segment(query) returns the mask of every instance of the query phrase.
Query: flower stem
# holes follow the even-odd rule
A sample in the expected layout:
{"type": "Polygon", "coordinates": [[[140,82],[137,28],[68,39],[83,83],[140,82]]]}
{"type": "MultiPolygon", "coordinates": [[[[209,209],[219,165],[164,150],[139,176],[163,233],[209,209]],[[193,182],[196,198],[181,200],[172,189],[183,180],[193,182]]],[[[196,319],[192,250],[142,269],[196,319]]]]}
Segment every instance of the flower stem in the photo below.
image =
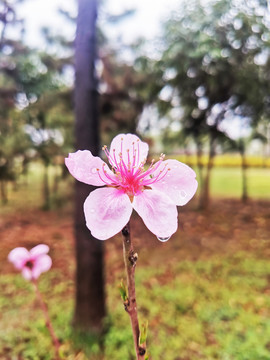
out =
{"type": "Polygon", "coordinates": [[[125,309],[129,314],[131,323],[136,354],[136,360],[144,360],[145,358],[146,349],[145,344],[141,345],[139,344],[140,332],[137,311],[136,297],[135,288],[135,272],[136,264],[138,256],[134,251],[133,246],[131,239],[130,232],[130,225],[129,223],[122,229],[123,239],[123,252],[126,272],[127,276],[128,296],[128,300],[124,303],[125,309]]]}
{"type": "Polygon", "coordinates": [[[59,353],[60,343],[54,331],[52,323],[49,316],[48,309],[48,308],[40,292],[38,287],[37,280],[33,279],[32,282],[34,286],[37,298],[40,303],[42,309],[44,314],[46,323],[46,327],[47,327],[53,342],[54,347],[55,351],[55,356],[56,360],[57,360],[60,358],[59,353]]]}

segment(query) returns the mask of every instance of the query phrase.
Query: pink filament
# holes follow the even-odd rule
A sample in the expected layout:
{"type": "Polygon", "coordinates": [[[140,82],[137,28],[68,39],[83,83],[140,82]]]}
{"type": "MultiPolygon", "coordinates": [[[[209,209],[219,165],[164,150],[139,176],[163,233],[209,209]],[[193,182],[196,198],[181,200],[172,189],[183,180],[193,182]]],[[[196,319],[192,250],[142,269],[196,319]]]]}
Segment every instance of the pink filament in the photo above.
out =
{"type": "Polygon", "coordinates": [[[136,144],[132,143],[132,149],[127,149],[127,162],[124,161],[122,152],[123,150],[123,139],[121,142],[121,153],[118,154],[119,158],[118,163],[114,148],[112,157],[106,146],[102,147],[112,167],[112,171],[114,172],[114,176],[109,175],[105,169],[105,163],[101,170],[97,169],[99,178],[103,181],[105,185],[119,187],[126,193],[131,196],[137,195],[143,191],[145,187],[162,180],[168,174],[169,170],[165,164],[161,170],[157,173],[157,169],[161,167],[165,156],[162,153],[159,160],[156,164],[152,161],[148,169],[144,171],[145,159],[140,163],[140,145],[138,140],[136,150],[135,145],[136,144]]]}

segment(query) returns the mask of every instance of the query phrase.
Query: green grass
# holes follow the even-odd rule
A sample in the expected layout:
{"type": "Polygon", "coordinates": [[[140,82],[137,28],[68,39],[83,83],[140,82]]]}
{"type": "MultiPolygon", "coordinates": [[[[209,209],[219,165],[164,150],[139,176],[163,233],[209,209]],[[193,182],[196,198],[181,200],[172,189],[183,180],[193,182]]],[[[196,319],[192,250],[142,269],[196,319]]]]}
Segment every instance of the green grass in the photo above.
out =
{"type": "MultiPolygon", "coordinates": [[[[243,243],[249,245],[252,241],[253,250],[244,248],[230,256],[226,253],[191,260],[193,253],[186,257],[181,257],[181,235],[173,253],[163,252],[157,265],[151,261],[153,254],[147,248],[148,258],[139,261],[136,272],[137,296],[140,320],[148,319],[149,325],[148,348],[152,360],[270,360],[270,290],[269,233],[258,232],[258,238],[248,238],[248,233],[242,231],[243,243]]],[[[71,324],[74,306],[74,281],[67,276],[67,271],[53,269],[40,277],[40,289],[48,303],[49,310],[56,332],[62,343],[63,360],[134,360],[133,345],[129,319],[123,308],[118,288],[119,283],[124,274],[122,270],[116,271],[112,281],[106,284],[108,315],[105,321],[107,331],[103,338],[104,346],[104,354],[102,354],[100,343],[93,335],[85,336],[73,332],[71,324]]],[[[0,359],[29,360],[53,360],[51,341],[31,285],[19,275],[2,273],[0,279],[0,359]]],[[[31,168],[28,186],[21,185],[18,191],[10,191],[10,203],[1,209],[1,226],[10,216],[42,207],[40,182],[43,170],[39,164],[31,168]]],[[[241,198],[241,173],[239,168],[214,168],[211,180],[211,194],[215,197],[230,197],[241,198]]],[[[248,183],[250,196],[254,198],[270,198],[270,169],[252,168],[248,170],[248,183]]],[[[53,206],[71,198],[69,185],[63,181],[53,206]]],[[[194,212],[194,222],[199,219],[201,214],[194,212]]],[[[254,219],[266,224],[270,217],[263,219],[254,219]]],[[[107,260],[108,272],[112,264],[107,260]]],[[[191,234],[193,238],[192,228],[188,228],[191,234]]],[[[231,226],[229,221],[224,226],[231,226]]],[[[203,237],[207,239],[207,232],[203,237]]],[[[242,229],[230,229],[238,231],[242,229]]]]}
{"type": "MultiPolygon", "coordinates": [[[[230,197],[241,198],[242,184],[242,179],[241,170],[238,168],[223,168],[217,167],[212,170],[212,176],[210,182],[210,190],[211,194],[215,197],[230,197]]],[[[264,168],[251,168],[247,170],[247,178],[248,194],[252,198],[270,199],[270,169],[264,168]]]]}
{"type": "MultiPolygon", "coordinates": [[[[213,259],[206,261],[193,262],[189,261],[181,261],[177,264],[160,266],[158,270],[150,268],[139,269],[137,273],[137,293],[140,300],[141,310],[149,322],[149,345],[152,358],[174,360],[178,359],[261,360],[266,360],[270,358],[269,346],[270,324],[269,316],[270,310],[270,299],[265,290],[269,282],[270,268],[269,261],[252,258],[243,253],[231,258],[213,259]],[[169,283],[165,284],[161,280],[163,275],[168,273],[168,269],[174,275],[169,283]]],[[[122,310],[120,306],[115,307],[116,299],[115,284],[110,291],[110,306],[113,311],[112,326],[106,340],[107,359],[114,358],[118,348],[121,350],[116,359],[129,359],[131,344],[128,328],[128,321],[122,318],[122,310]],[[124,332],[119,328],[119,318],[127,328],[124,332]]]]}
{"type": "MultiPolygon", "coordinates": [[[[158,269],[146,266],[138,268],[136,276],[139,311],[142,319],[148,318],[149,323],[149,334],[148,341],[151,358],[157,360],[197,359],[212,360],[268,360],[270,356],[270,306],[269,289],[270,261],[255,258],[244,253],[240,253],[232,257],[218,258],[195,262],[185,260],[169,264],[162,264],[158,269]],[[172,274],[170,281],[164,283],[164,276],[167,277],[168,271],[172,274]]],[[[53,272],[43,275],[40,287],[48,300],[50,312],[58,335],[65,344],[63,350],[66,359],[75,359],[74,353],[79,352],[80,347],[85,348],[86,359],[113,359],[122,360],[133,359],[133,346],[129,320],[122,306],[116,282],[107,286],[109,315],[106,321],[108,330],[104,339],[105,356],[101,355],[99,344],[90,338],[81,338],[71,332],[70,322],[72,317],[72,298],[64,295],[70,283],[59,274],[53,272]],[[60,290],[56,286],[52,288],[50,284],[52,277],[60,279],[62,286],[60,290]],[[85,342],[89,343],[88,349],[85,342]]],[[[6,356],[20,354],[23,359],[53,359],[50,341],[42,314],[37,306],[31,286],[18,275],[14,276],[6,275],[0,279],[1,297],[0,308],[1,314],[0,349],[5,349],[6,356]]],[[[79,358],[84,359],[82,351],[79,358]]]]}

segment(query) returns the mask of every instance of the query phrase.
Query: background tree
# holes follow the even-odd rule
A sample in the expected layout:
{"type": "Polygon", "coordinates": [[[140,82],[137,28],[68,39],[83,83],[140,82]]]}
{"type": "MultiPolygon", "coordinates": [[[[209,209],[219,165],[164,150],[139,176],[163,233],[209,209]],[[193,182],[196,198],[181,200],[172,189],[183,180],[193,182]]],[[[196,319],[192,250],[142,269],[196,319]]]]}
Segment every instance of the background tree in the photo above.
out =
{"type": "Polygon", "coordinates": [[[240,2],[230,0],[208,3],[206,7],[198,0],[191,2],[183,2],[181,10],[165,24],[162,59],[158,62],[158,68],[162,70],[163,90],[170,94],[163,105],[163,112],[170,112],[174,107],[175,98],[183,110],[182,115],[178,118],[181,123],[181,130],[192,136],[197,147],[197,154],[201,155],[202,140],[206,135],[208,139],[208,166],[201,189],[201,205],[206,206],[208,202],[210,174],[218,143],[222,145],[229,135],[226,131],[225,123],[229,124],[236,118],[244,120],[248,119],[251,127],[256,126],[261,119],[269,116],[269,102],[268,98],[269,88],[269,24],[266,18],[266,1],[240,2]]]}
{"type": "MultiPolygon", "coordinates": [[[[96,31],[97,1],[79,0],[76,41],[75,60],[75,67],[76,79],[75,83],[76,145],[76,150],[90,150],[93,155],[97,156],[100,148],[99,135],[97,81],[95,70],[96,56],[96,31]]],[[[105,304],[103,270],[103,242],[94,238],[86,227],[83,209],[83,203],[91,190],[91,186],[76,181],[75,220],[76,252],[77,264],[76,282],[77,286],[76,293],[76,304],[74,318],[74,323],[77,328],[87,330],[93,332],[99,332],[102,330],[103,320],[105,313],[105,304]]]]}

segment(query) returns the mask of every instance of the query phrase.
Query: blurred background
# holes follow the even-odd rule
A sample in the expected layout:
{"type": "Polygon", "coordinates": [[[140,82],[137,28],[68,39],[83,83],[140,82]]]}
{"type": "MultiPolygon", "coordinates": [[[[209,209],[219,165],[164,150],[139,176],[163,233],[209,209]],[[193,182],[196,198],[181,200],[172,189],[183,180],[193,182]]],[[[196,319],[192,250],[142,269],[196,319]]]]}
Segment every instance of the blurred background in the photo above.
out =
{"type": "Polygon", "coordinates": [[[101,244],[103,281],[96,303],[104,304],[104,312],[99,320],[99,332],[93,331],[93,320],[79,317],[80,309],[95,308],[91,300],[85,305],[78,294],[78,289],[88,286],[88,298],[95,287],[88,279],[96,264],[76,271],[80,258],[78,233],[74,239],[74,200],[77,196],[72,179],[64,165],[64,158],[79,147],[80,133],[75,131],[75,59],[80,49],[74,46],[77,26],[96,28],[94,46],[90,51],[93,61],[92,73],[97,110],[91,117],[91,124],[95,123],[96,144],[89,143],[88,149],[107,144],[119,133],[135,133],[150,146],[150,159],[158,159],[160,152],[187,164],[196,170],[199,188],[195,196],[185,208],[179,208],[179,231],[166,243],[161,243],[147,230],[139,217],[134,214],[131,223],[135,248],[139,255],[136,273],[139,320],[149,320],[148,346],[150,359],[183,360],[203,359],[238,360],[270,360],[270,78],[270,12],[267,0],[161,0],[102,2],[89,1],[97,15],[84,24],[78,22],[78,5],[84,1],[46,0],[0,0],[0,272],[0,359],[54,359],[50,339],[31,286],[7,263],[7,254],[16,246],[32,247],[40,243],[49,244],[53,261],[52,270],[41,277],[40,288],[46,299],[56,332],[62,342],[63,359],[134,359],[129,319],[123,308],[117,284],[125,277],[120,234],[101,244]]]}

